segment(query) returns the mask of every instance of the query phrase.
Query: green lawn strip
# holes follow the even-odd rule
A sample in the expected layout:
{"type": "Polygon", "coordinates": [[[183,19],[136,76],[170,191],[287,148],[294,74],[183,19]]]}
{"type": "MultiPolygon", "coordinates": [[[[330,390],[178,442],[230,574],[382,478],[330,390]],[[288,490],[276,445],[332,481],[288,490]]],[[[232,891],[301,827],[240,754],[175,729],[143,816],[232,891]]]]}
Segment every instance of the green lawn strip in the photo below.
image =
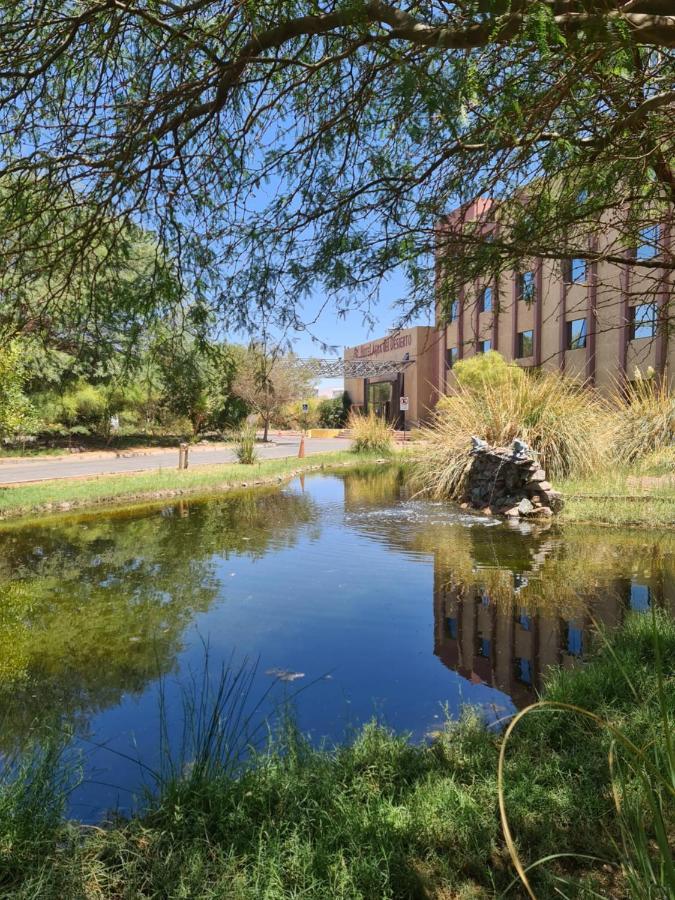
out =
{"type": "Polygon", "coordinates": [[[105,475],[84,479],[66,478],[13,487],[9,486],[0,490],[0,517],[6,518],[40,512],[76,509],[90,505],[117,502],[148,501],[187,494],[207,493],[244,485],[250,486],[260,482],[265,483],[320,467],[356,465],[374,462],[377,454],[356,454],[349,451],[338,451],[311,455],[301,459],[294,457],[275,460],[264,460],[249,466],[236,463],[197,467],[183,471],[168,469],[121,475],[105,475]]]}
{"type": "MultiPolygon", "coordinates": [[[[416,744],[374,725],[365,727],[351,743],[331,749],[313,749],[288,726],[236,776],[208,763],[201,771],[179,765],[143,815],[99,829],[82,829],[63,820],[65,781],[44,751],[0,786],[0,895],[10,898],[151,897],[333,900],[427,898],[501,898],[515,875],[500,830],[496,773],[501,736],[487,731],[475,714],[467,713],[459,724],[449,723],[432,745],[416,744]]],[[[516,728],[507,749],[505,800],[511,828],[525,866],[553,853],[566,857],[531,870],[531,878],[538,897],[629,897],[619,866],[626,863],[613,802],[608,762],[612,734],[575,712],[548,710],[528,714],[516,728]]],[[[586,668],[554,672],[545,688],[546,699],[583,706],[609,722],[654,757],[664,747],[675,710],[675,623],[665,616],[634,616],[586,668]],[[654,620],[659,634],[660,654],[655,654],[654,620]],[[665,676],[660,702],[658,668],[665,676]]],[[[639,778],[615,746],[615,763],[621,761],[622,789],[640,804],[639,778]]],[[[650,822],[647,807],[638,820],[650,822]]],[[[525,896],[518,888],[507,896],[525,896]]]]}
{"type": "Polygon", "coordinates": [[[560,517],[561,522],[584,522],[615,525],[647,525],[657,527],[675,527],[675,485],[666,483],[641,486],[629,480],[644,477],[639,470],[616,470],[585,478],[568,479],[556,483],[555,487],[561,491],[565,498],[565,507],[560,517]]]}

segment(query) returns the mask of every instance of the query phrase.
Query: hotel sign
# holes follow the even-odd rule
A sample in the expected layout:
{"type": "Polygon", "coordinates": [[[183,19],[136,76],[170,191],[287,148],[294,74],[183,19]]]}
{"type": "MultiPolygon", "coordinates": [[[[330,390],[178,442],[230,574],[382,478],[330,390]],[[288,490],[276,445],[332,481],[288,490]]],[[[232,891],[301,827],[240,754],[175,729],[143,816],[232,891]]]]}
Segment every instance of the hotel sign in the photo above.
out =
{"type": "Polygon", "coordinates": [[[412,334],[401,334],[387,337],[380,341],[364,344],[354,348],[353,353],[353,358],[366,358],[376,356],[398,350],[404,350],[412,346],[412,334]]]}

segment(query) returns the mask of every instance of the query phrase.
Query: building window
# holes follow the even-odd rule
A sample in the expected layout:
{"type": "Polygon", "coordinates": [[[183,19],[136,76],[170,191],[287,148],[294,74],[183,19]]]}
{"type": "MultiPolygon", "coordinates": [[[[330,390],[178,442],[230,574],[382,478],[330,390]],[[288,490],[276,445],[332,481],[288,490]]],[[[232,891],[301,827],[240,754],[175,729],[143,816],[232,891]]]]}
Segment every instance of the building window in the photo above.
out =
{"type": "Polygon", "coordinates": [[[448,637],[453,640],[456,640],[458,635],[458,622],[457,618],[449,617],[446,620],[446,629],[448,637]]]}
{"type": "Polygon", "coordinates": [[[525,358],[533,355],[533,330],[528,330],[518,333],[518,339],[517,354],[518,358],[525,358]]]}
{"type": "Polygon", "coordinates": [[[492,288],[487,287],[482,290],[480,295],[479,302],[479,312],[490,312],[492,309],[492,288]]]}
{"type": "Polygon", "coordinates": [[[632,582],[630,588],[630,607],[633,611],[642,612],[648,611],[651,607],[651,591],[649,586],[632,582]]]}
{"type": "Polygon", "coordinates": [[[517,294],[518,300],[521,300],[530,305],[535,299],[535,276],[533,270],[517,275],[517,294]]]}
{"type": "Polygon", "coordinates": [[[531,660],[524,658],[517,658],[515,659],[516,667],[516,677],[518,681],[527,685],[532,685],[532,665],[531,660]]]}
{"type": "Polygon", "coordinates": [[[491,350],[492,344],[491,340],[486,340],[478,342],[478,353],[486,353],[491,350]]]}
{"type": "Polygon", "coordinates": [[[566,326],[567,333],[566,340],[568,350],[582,349],[586,347],[587,330],[586,329],[586,319],[576,319],[578,320],[567,321],[566,326]]]}
{"type": "Polygon", "coordinates": [[[565,260],[563,265],[564,279],[567,284],[575,283],[582,283],[587,281],[587,260],[579,258],[574,258],[569,260],[565,260]]]}
{"type": "Polygon", "coordinates": [[[451,324],[459,318],[459,309],[460,305],[458,299],[454,299],[450,304],[449,313],[449,323],[451,324]]]}
{"type": "Polygon", "coordinates": [[[567,633],[566,649],[568,654],[577,657],[581,657],[583,653],[583,632],[581,628],[568,624],[567,633]]]}
{"type": "Polygon", "coordinates": [[[446,365],[447,369],[451,369],[458,360],[458,348],[453,347],[446,350],[446,365]]]}
{"type": "Polygon", "coordinates": [[[629,313],[630,331],[630,339],[633,340],[644,338],[650,338],[654,337],[656,333],[657,315],[657,308],[655,303],[646,303],[630,307],[629,313]]]}
{"type": "Polygon", "coordinates": [[[523,609],[521,609],[516,616],[516,620],[523,630],[530,631],[532,626],[532,621],[531,617],[527,611],[523,609]]]}
{"type": "Polygon", "coordinates": [[[478,655],[484,658],[490,658],[491,652],[491,643],[490,639],[485,637],[479,636],[478,641],[478,655]]]}
{"type": "Polygon", "coordinates": [[[639,235],[639,241],[636,253],[637,259],[651,259],[659,254],[659,242],[660,230],[658,225],[652,225],[641,229],[639,235]]]}

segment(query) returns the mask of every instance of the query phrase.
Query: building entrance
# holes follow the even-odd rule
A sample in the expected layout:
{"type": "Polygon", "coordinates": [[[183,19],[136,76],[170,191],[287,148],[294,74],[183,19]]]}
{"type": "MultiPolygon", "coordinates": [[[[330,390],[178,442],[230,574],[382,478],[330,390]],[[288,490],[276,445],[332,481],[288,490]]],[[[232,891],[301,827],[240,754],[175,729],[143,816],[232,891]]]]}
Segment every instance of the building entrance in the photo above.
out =
{"type": "Polygon", "coordinates": [[[368,409],[373,411],[378,417],[383,418],[386,422],[391,422],[393,409],[393,383],[389,381],[383,382],[370,383],[368,386],[368,409]]]}

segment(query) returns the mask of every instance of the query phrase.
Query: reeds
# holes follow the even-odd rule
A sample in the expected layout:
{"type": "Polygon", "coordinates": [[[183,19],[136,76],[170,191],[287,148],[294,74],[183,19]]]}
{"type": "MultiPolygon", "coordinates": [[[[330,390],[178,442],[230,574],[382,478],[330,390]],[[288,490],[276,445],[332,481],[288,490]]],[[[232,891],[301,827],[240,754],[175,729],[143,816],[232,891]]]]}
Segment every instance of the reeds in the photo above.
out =
{"type": "Polygon", "coordinates": [[[456,390],[439,401],[432,423],[423,433],[425,445],[415,449],[414,477],[424,491],[432,496],[456,498],[460,496],[466,471],[470,461],[471,437],[476,435],[494,446],[507,447],[517,438],[524,440],[536,453],[542,466],[551,478],[561,478],[573,474],[588,474],[609,463],[616,434],[616,423],[609,404],[593,391],[580,383],[554,372],[503,381],[484,380],[479,386],[458,384],[456,390]]]}
{"type": "Polygon", "coordinates": [[[675,471],[675,459],[672,455],[675,442],[675,397],[670,390],[666,380],[652,377],[639,377],[627,384],[622,391],[616,390],[615,401],[617,423],[620,440],[617,444],[617,456],[620,462],[632,464],[651,454],[671,454],[672,471],[675,471]]]}
{"type": "Polygon", "coordinates": [[[251,465],[255,463],[257,459],[256,446],[256,431],[254,427],[246,425],[240,429],[236,436],[234,448],[235,455],[239,463],[245,465],[251,465]]]}
{"type": "Polygon", "coordinates": [[[368,452],[374,452],[382,454],[389,454],[393,449],[394,430],[386,421],[371,411],[366,416],[352,411],[349,417],[347,427],[351,432],[353,441],[352,450],[357,453],[368,452]]]}

